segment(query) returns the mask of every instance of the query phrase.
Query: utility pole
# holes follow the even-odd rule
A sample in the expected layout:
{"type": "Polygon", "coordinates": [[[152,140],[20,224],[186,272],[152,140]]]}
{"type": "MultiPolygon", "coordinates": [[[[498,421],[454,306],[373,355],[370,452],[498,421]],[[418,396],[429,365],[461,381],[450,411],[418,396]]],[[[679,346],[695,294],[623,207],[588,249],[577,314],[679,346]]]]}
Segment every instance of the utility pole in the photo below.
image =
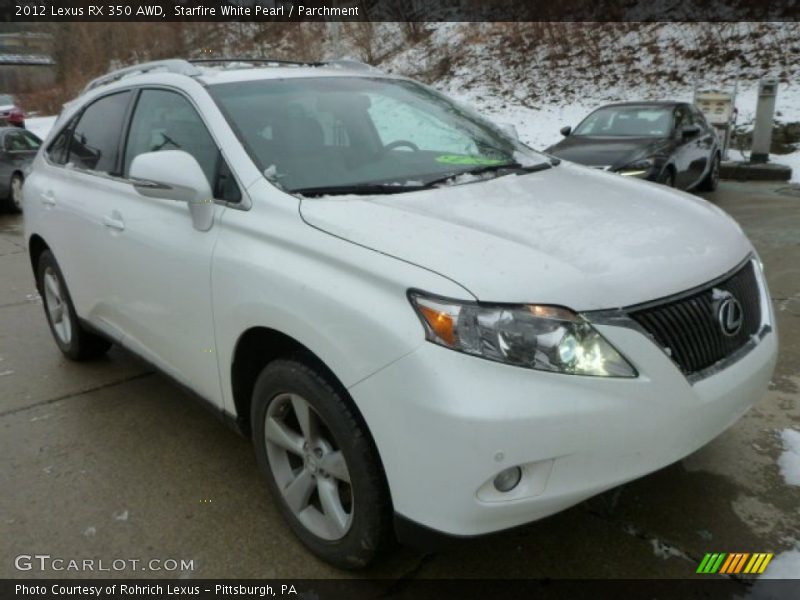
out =
{"type": "Polygon", "coordinates": [[[758,96],[752,143],[750,159],[751,163],[767,163],[770,151],[778,82],[775,78],[762,78],[759,82],[758,96]]]}

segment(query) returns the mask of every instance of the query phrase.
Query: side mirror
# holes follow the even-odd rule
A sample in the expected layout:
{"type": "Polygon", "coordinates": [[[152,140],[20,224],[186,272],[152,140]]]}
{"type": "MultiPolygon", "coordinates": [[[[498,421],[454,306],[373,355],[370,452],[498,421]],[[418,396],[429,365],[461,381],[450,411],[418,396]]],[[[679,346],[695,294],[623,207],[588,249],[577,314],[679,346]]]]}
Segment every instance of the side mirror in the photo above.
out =
{"type": "Polygon", "coordinates": [[[571,126],[565,126],[560,129],[560,132],[564,137],[569,136],[572,130],[571,126]]]}
{"type": "Polygon", "coordinates": [[[693,125],[688,125],[684,126],[681,130],[681,137],[684,139],[688,139],[693,137],[699,134],[701,130],[699,126],[695,124],[691,124],[693,125]]]}
{"type": "Polygon", "coordinates": [[[509,136],[516,140],[519,140],[519,136],[518,132],[516,128],[513,124],[507,123],[497,123],[498,128],[509,136]]]}
{"type": "Polygon", "coordinates": [[[144,153],[135,157],[130,168],[130,178],[134,180],[134,187],[138,193],[146,197],[171,200],[188,203],[193,225],[198,231],[208,231],[213,224],[214,210],[213,193],[202,169],[194,157],[182,150],[170,150],[144,153]]]}

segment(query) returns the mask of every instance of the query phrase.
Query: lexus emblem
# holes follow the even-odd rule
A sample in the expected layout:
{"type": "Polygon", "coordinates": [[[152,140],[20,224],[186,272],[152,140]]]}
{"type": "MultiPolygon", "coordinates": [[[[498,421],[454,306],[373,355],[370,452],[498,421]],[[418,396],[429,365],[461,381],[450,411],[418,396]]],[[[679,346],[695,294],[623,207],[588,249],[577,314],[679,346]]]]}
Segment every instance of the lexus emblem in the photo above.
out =
{"type": "Polygon", "coordinates": [[[728,295],[719,305],[717,311],[717,316],[720,327],[723,334],[729,337],[733,337],[741,330],[743,319],[743,313],[741,305],[733,295],[728,295]]]}

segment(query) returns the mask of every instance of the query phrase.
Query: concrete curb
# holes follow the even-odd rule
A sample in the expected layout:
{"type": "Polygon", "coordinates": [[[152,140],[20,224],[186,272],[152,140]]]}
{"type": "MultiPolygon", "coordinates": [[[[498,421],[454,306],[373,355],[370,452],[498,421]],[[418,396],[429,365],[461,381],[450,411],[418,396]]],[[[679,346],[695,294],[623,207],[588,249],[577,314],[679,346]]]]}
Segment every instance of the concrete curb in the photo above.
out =
{"type": "Polygon", "coordinates": [[[724,179],[766,181],[790,181],[792,170],[788,166],[775,163],[756,163],[727,161],[720,164],[720,177],[724,179]]]}

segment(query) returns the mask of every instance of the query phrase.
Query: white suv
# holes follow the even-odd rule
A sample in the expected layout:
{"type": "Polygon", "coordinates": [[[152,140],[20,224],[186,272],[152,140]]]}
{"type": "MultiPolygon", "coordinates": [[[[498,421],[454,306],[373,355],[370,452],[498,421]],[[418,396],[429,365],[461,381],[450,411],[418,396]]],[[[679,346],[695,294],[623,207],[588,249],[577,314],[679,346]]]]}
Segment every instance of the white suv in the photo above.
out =
{"type": "Polygon", "coordinates": [[[562,162],[535,152],[501,129],[442,95],[409,79],[342,64],[196,63],[174,60],[127,68],[95,81],[63,114],[37,157],[25,189],[26,236],[36,280],[56,342],[67,357],[86,360],[119,343],[187,386],[250,436],[268,485],[291,528],[314,553],[341,567],[363,567],[396,535],[429,530],[462,536],[488,533],[539,519],[680,459],[719,435],[760,398],[776,361],[777,340],[769,296],[754,249],[733,220],[709,202],[664,187],[562,162]]]}

